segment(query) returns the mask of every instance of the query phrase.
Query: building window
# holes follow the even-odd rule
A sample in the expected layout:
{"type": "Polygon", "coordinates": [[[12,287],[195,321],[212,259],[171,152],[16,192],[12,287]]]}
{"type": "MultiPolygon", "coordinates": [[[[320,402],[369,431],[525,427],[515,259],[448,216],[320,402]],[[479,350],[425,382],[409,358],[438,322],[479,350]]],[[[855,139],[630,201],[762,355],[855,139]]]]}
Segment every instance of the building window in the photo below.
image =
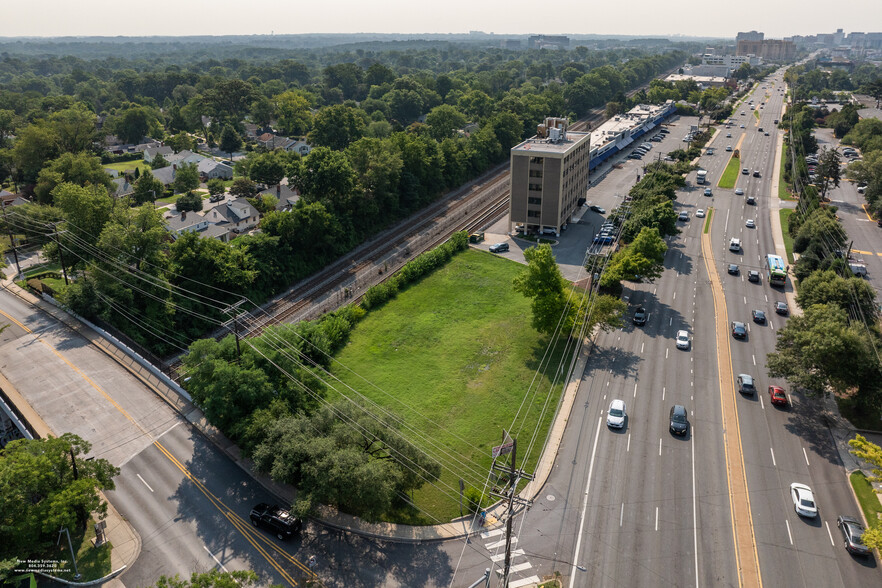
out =
{"type": "Polygon", "coordinates": [[[544,163],[544,159],[541,157],[531,157],[530,159],[530,163],[536,164],[540,164],[540,165],[544,163]]]}
{"type": "Polygon", "coordinates": [[[541,198],[533,197],[528,197],[528,203],[530,204],[541,205],[542,201],[542,199],[541,198]]]}
{"type": "Polygon", "coordinates": [[[528,189],[531,191],[537,191],[541,192],[542,190],[542,185],[540,184],[530,183],[528,189]]]}
{"type": "Polygon", "coordinates": [[[531,218],[536,218],[540,217],[540,211],[527,210],[527,216],[531,218]]]}
{"type": "Polygon", "coordinates": [[[541,170],[530,170],[529,173],[529,177],[536,178],[542,178],[543,174],[541,170]]]}

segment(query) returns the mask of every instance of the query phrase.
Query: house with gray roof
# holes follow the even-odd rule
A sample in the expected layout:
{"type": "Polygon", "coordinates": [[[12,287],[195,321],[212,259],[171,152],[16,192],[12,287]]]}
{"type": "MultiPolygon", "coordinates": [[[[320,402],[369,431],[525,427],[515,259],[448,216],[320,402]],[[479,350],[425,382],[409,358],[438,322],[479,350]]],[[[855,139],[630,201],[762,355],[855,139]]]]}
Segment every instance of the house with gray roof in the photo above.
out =
{"type": "Polygon", "coordinates": [[[126,174],[113,179],[114,189],[113,187],[112,197],[118,198],[134,193],[134,184],[129,182],[126,174]]]}
{"type": "Polygon", "coordinates": [[[152,173],[155,179],[159,180],[164,185],[169,185],[173,183],[175,177],[176,169],[177,165],[171,165],[158,169],[153,170],[152,173]]]}
{"type": "Polygon", "coordinates": [[[203,215],[197,212],[189,211],[180,212],[174,211],[165,217],[167,229],[176,237],[186,232],[200,232],[205,230],[212,224],[203,215]]]}
{"type": "Polygon", "coordinates": [[[198,163],[197,168],[203,181],[216,178],[227,179],[232,179],[233,175],[233,169],[229,164],[208,158],[205,158],[198,163]]]}
{"type": "Polygon", "coordinates": [[[186,164],[197,164],[206,158],[202,155],[188,150],[184,150],[165,157],[166,160],[171,164],[175,164],[179,165],[186,164]]]}
{"type": "Polygon", "coordinates": [[[206,213],[206,217],[214,224],[225,225],[235,233],[239,233],[247,231],[257,226],[259,219],[259,212],[244,198],[238,198],[230,202],[221,203],[206,213]]]}
{"type": "Polygon", "coordinates": [[[159,146],[155,147],[151,147],[144,150],[143,155],[144,161],[148,163],[152,162],[156,155],[162,155],[166,160],[169,156],[174,154],[173,149],[169,146],[159,146]]]}

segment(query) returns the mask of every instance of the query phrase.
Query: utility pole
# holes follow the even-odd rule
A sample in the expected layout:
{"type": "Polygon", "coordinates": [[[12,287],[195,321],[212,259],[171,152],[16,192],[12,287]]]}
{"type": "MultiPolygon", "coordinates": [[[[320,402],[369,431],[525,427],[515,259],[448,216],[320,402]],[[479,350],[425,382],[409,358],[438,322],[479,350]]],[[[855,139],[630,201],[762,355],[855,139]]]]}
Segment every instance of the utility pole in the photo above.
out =
{"type": "Polygon", "coordinates": [[[59,533],[57,544],[60,544],[62,534],[66,534],[72,558],[75,573],[74,580],[80,580],[81,575],[78,571],[75,554],[72,545],[68,529],[65,527],[61,527],[59,533]]]}
{"type": "Polygon", "coordinates": [[[532,481],[534,476],[516,468],[516,438],[507,443],[508,433],[503,430],[503,444],[492,449],[494,461],[492,468],[504,471],[508,476],[507,488],[501,494],[491,490],[490,494],[497,497],[508,501],[506,512],[506,546],[503,575],[503,588],[509,588],[509,578],[511,567],[511,547],[514,510],[516,505],[529,508],[533,502],[516,496],[518,484],[521,478],[532,481]],[[496,459],[509,453],[511,457],[508,466],[496,463],[496,459]]]}
{"type": "MultiPolygon", "coordinates": [[[[233,313],[231,321],[233,325],[233,329],[235,338],[237,354],[237,358],[241,357],[239,330],[239,320],[238,322],[239,315],[236,311],[239,307],[247,301],[244,297],[237,302],[220,311],[225,314],[233,313]]],[[[229,329],[230,320],[223,324],[229,329]]]]}
{"type": "Polygon", "coordinates": [[[0,202],[0,206],[3,209],[4,221],[6,225],[10,242],[17,270],[17,275],[21,275],[21,270],[15,242],[11,229],[11,227],[8,222],[6,207],[4,203],[0,202]]]}
{"type": "Polygon", "coordinates": [[[65,285],[69,285],[66,268],[63,256],[63,249],[60,243],[59,235],[57,227],[58,223],[57,222],[52,224],[55,231],[54,234],[55,239],[58,249],[60,261],[62,268],[62,272],[65,281],[65,285]]]}

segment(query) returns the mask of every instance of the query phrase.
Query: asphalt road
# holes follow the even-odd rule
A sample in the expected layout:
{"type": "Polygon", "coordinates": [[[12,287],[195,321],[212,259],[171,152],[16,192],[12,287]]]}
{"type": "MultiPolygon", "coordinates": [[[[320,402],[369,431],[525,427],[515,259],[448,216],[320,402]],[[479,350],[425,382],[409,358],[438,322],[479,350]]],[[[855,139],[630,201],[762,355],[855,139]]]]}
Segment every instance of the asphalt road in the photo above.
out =
{"type": "MultiPolygon", "coordinates": [[[[776,332],[787,319],[774,313],[774,302],[785,298],[782,290],[747,281],[746,270],[762,270],[764,255],[775,251],[770,219],[779,206],[770,201],[778,131],[772,120],[782,116],[781,80],[752,92],[760,119],[746,106],[736,109],[731,130],[722,128],[714,143],[716,155],[702,157],[699,165],[708,171],[713,197],[703,196],[703,186],[681,191],[675,206],[690,213],[690,221],[680,223],[682,234],[670,240],[665,273],[655,284],[628,284],[629,302],[646,306],[650,314],[647,324],[600,335],[586,371],[552,476],[529,512],[516,524],[519,554],[514,562],[530,564],[514,575],[515,583],[529,574],[545,574],[556,568],[568,576],[567,586],[625,585],[630,586],[738,586],[721,425],[721,403],[714,334],[714,309],[699,241],[705,219],[694,217],[696,209],[713,207],[712,238],[715,264],[723,283],[728,318],[748,324],[748,339],[731,341],[732,370],[754,376],[759,393],[752,397],[735,395],[762,584],[798,587],[876,585],[881,581],[875,560],[854,558],[844,550],[835,522],[837,515],[859,513],[832,438],[821,416],[822,403],[788,392],[793,406],[784,410],[770,405],[767,390],[769,384],[787,385],[766,377],[765,356],[775,348],[776,332]],[[741,149],[743,167],[761,172],[761,177],[740,174],[736,186],[745,191],[745,197],[715,186],[728,161],[727,143],[741,149]],[[810,485],[821,513],[814,521],[796,516],[788,490],[793,481],[810,485]],[[689,435],[679,439],[668,433],[668,411],[675,402],[688,407],[692,427],[689,435]],[[613,398],[625,400],[629,417],[622,431],[610,429],[605,424],[607,407],[613,398]],[[678,329],[688,330],[693,341],[689,352],[675,349],[674,338],[678,329]],[[764,326],[751,322],[751,309],[763,309],[769,319],[764,326]],[[742,252],[735,254],[727,249],[730,237],[742,239],[742,252]],[[726,264],[739,263],[741,275],[727,275],[726,264]],[[747,194],[758,197],[756,206],[745,204],[747,194]],[[747,229],[745,220],[754,219],[758,228],[747,229]]],[[[610,210],[634,183],[641,162],[629,161],[591,189],[594,202],[610,210]]],[[[844,223],[857,248],[870,251],[876,226],[853,216],[844,223]]],[[[478,550],[468,547],[463,558],[473,577],[483,567],[478,550]]],[[[489,555],[500,552],[492,537],[477,541],[489,555]]],[[[855,186],[845,183],[833,194],[846,200],[855,186]]]]}

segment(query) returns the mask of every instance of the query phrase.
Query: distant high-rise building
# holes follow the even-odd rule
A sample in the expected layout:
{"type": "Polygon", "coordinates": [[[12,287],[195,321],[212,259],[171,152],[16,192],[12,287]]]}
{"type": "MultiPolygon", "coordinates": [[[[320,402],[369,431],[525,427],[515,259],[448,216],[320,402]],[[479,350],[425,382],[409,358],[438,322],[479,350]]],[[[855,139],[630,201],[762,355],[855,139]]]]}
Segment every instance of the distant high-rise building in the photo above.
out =
{"type": "Polygon", "coordinates": [[[789,40],[763,40],[757,41],[741,40],[737,42],[736,55],[741,56],[755,55],[766,60],[783,60],[792,59],[795,54],[795,45],[793,41],[789,40]]]}
{"type": "Polygon", "coordinates": [[[565,49],[569,47],[570,40],[568,36],[554,35],[535,35],[529,37],[527,44],[529,48],[540,49],[565,49]]]}
{"type": "Polygon", "coordinates": [[[741,41],[760,41],[764,40],[764,33],[756,31],[752,31],[748,32],[741,32],[737,33],[736,38],[736,44],[741,41]]]}

